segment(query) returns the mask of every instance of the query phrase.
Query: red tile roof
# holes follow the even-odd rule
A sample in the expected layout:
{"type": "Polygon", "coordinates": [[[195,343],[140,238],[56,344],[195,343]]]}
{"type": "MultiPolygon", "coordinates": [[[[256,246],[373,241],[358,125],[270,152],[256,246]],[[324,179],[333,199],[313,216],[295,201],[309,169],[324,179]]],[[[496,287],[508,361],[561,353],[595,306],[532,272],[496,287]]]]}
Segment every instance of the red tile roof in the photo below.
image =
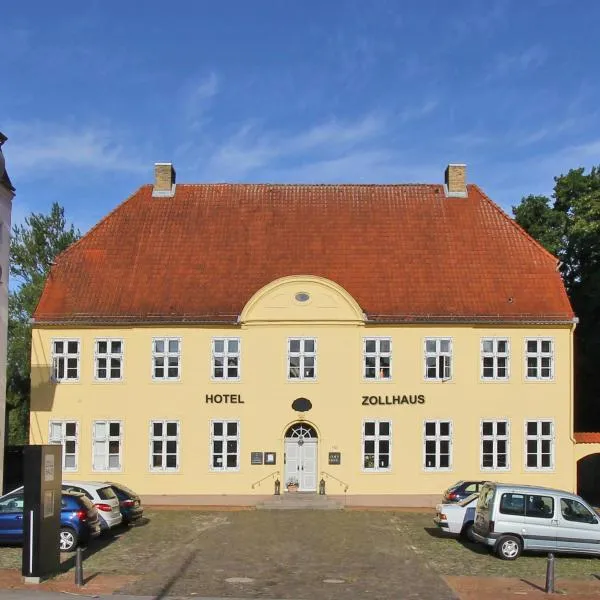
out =
{"type": "Polygon", "coordinates": [[[574,436],[576,443],[583,443],[581,444],[590,443],[600,443],[600,432],[575,432],[574,436]]]}
{"type": "Polygon", "coordinates": [[[349,291],[372,321],[569,321],[573,314],[553,256],[546,252],[475,186],[468,186],[468,198],[447,198],[442,185],[334,185],[178,184],[174,197],[152,198],[152,186],[143,186],[56,260],[34,316],[37,322],[110,322],[141,321],[234,322],[251,296],[264,285],[280,277],[292,275],[318,275],[334,281],[349,291]]]}

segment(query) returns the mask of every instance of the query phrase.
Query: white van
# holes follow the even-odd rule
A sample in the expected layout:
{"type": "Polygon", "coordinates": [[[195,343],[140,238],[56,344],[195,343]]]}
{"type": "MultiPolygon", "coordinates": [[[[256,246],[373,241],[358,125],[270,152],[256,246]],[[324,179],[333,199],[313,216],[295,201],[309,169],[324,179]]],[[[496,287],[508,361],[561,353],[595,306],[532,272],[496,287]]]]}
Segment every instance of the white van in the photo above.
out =
{"type": "Polygon", "coordinates": [[[584,500],[575,494],[560,490],[540,487],[503,484],[488,482],[481,488],[471,539],[490,546],[501,559],[510,560],[518,558],[523,550],[531,551],[592,554],[600,554],[600,518],[584,500]]]}

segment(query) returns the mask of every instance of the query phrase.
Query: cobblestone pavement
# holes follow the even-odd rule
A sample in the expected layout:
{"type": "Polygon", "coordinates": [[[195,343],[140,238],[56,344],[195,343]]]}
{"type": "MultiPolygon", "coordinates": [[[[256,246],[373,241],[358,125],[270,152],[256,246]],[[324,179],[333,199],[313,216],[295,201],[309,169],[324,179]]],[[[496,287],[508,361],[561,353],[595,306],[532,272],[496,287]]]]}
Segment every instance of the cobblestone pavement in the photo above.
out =
{"type": "Polygon", "coordinates": [[[158,554],[143,566],[145,576],[122,587],[118,593],[158,597],[179,596],[331,600],[372,598],[379,600],[404,598],[445,600],[457,597],[443,579],[431,569],[423,558],[415,553],[407,536],[390,525],[390,514],[385,512],[329,511],[246,511],[225,513],[208,530],[204,525],[199,532],[194,526],[194,514],[190,513],[190,533],[169,551],[158,554]]]}

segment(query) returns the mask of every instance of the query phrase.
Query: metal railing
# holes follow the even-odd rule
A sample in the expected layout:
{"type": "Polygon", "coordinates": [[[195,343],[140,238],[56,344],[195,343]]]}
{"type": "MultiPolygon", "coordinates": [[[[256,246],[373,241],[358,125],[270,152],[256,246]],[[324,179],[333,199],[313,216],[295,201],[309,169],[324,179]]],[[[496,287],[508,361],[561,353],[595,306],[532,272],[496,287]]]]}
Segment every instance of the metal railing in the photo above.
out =
{"type": "Polygon", "coordinates": [[[341,485],[342,485],[344,489],[343,490],[345,494],[347,492],[349,488],[349,484],[348,484],[340,479],[329,473],[324,471],[321,471],[321,477],[323,478],[332,479],[336,481],[341,485]]]}
{"type": "Polygon", "coordinates": [[[262,482],[270,478],[278,477],[280,474],[280,472],[281,471],[277,470],[265,476],[259,480],[253,483],[251,486],[252,489],[255,489],[255,487],[259,487],[262,482]]]}

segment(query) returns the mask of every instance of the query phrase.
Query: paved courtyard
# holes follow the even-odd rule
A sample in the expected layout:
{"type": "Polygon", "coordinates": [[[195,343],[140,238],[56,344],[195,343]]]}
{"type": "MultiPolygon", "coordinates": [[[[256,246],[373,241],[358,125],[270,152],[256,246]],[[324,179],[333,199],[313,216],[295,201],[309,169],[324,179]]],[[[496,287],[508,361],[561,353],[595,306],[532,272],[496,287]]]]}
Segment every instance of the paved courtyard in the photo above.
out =
{"type": "MultiPolygon", "coordinates": [[[[463,600],[474,600],[480,597],[506,598],[542,596],[546,562],[544,556],[524,555],[514,562],[501,561],[480,546],[444,536],[432,524],[432,511],[242,511],[160,510],[151,509],[145,524],[94,541],[84,553],[85,588],[79,589],[73,585],[74,555],[63,554],[63,574],[40,585],[40,590],[90,595],[116,593],[148,596],[152,598],[185,597],[257,598],[295,600],[423,598],[441,600],[459,596],[463,600]]],[[[600,598],[600,558],[559,556],[556,563],[557,589],[573,598],[600,598]]],[[[20,575],[20,548],[0,548],[0,590],[23,590],[20,575]]]]}
{"type": "Polygon", "coordinates": [[[372,512],[303,511],[245,511],[207,514],[192,512],[189,532],[172,551],[156,555],[147,566],[147,576],[122,588],[123,593],[159,596],[217,596],[247,598],[325,599],[372,598],[379,599],[416,598],[445,600],[456,597],[447,585],[410,546],[410,540],[390,526],[389,514],[372,512]]]}

